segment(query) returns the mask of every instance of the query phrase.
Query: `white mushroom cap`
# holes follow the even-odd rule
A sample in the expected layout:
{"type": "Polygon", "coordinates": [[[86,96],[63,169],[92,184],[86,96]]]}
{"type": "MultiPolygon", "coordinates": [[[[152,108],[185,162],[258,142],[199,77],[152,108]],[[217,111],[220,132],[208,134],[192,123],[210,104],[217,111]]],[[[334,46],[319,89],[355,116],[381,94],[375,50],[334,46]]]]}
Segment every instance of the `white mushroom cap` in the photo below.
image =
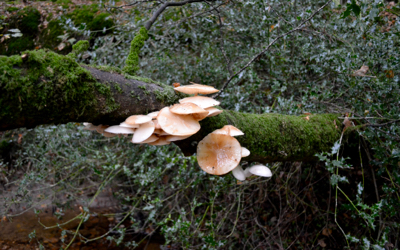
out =
{"type": "Polygon", "coordinates": [[[136,129],[135,133],[132,139],[133,144],[134,143],[138,143],[142,142],[150,137],[153,133],[155,129],[155,126],[153,122],[151,121],[148,122],[140,125],[141,126],[137,129],[136,129]]]}
{"type": "Polygon", "coordinates": [[[106,132],[116,134],[134,134],[135,130],[131,128],[124,127],[116,125],[112,126],[111,126],[105,129],[104,132],[106,132]]]}
{"type": "Polygon", "coordinates": [[[124,122],[123,122],[118,126],[129,128],[139,128],[139,124],[137,124],[131,125],[124,122]]]}
{"type": "Polygon", "coordinates": [[[263,165],[254,165],[254,166],[246,168],[244,171],[246,177],[252,176],[250,175],[255,175],[265,177],[271,177],[272,175],[272,174],[271,170],[267,167],[263,165]]]}
{"type": "Polygon", "coordinates": [[[225,135],[235,136],[244,135],[244,133],[242,131],[231,125],[225,125],[223,128],[219,129],[216,130],[211,133],[218,134],[227,134],[225,135]]]}
{"type": "Polygon", "coordinates": [[[167,145],[171,143],[171,142],[166,140],[166,137],[158,137],[160,138],[156,141],[149,143],[147,144],[159,146],[163,145],[167,145]]]}
{"type": "Polygon", "coordinates": [[[133,115],[129,117],[125,120],[125,124],[126,123],[131,125],[140,124],[146,123],[152,120],[152,117],[144,115],[133,115]]]}
{"type": "Polygon", "coordinates": [[[246,148],[244,147],[240,148],[242,149],[241,153],[242,157],[246,157],[250,155],[250,151],[246,148]]]}
{"type": "Polygon", "coordinates": [[[156,119],[157,115],[158,115],[159,111],[157,111],[149,113],[146,115],[152,117],[152,119],[156,119]]]}
{"type": "Polygon", "coordinates": [[[210,112],[209,113],[207,116],[208,117],[212,117],[217,115],[223,112],[224,111],[213,107],[209,107],[209,108],[204,109],[210,112]]]}
{"type": "Polygon", "coordinates": [[[197,158],[199,166],[206,172],[211,174],[218,175],[222,175],[227,173],[231,171],[236,167],[237,167],[241,159],[241,147],[239,142],[235,138],[228,135],[219,134],[215,134],[211,133],[205,137],[202,141],[200,141],[197,147],[197,158]]]}
{"type": "Polygon", "coordinates": [[[239,164],[237,167],[232,170],[232,173],[235,178],[240,181],[244,181],[246,178],[245,173],[241,166],[239,164]]]}
{"type": "Polygon", "coordinates": [[[179,100],[179,103],[193,103],[200,107],[204,109],[215,106],[219,105],[220,103],[212,98],[203,96],[192,96],[194,97],[189,97],[182,99],[179,100]]]}
{"type": "Polygon", "coordinates": [[[194,84],[192,85],[188,85],[180,86],[173,89],[176,90],[176,91],[187,94],[196,94],[194,95],[201,94],[210,94],[218,92],[220,90],[215,89],[214,87],[205,85],[198,84],[194,84]]]}
{"type": "Polygon", "coordinates": [[[198,121],[194,119],[191,115],[178,115],[171,112],[168,107],[164,107],[166,108],[161,109],[159,114],[157,118],[159,124],[164,131],[172,135],[177,135],[181,136],[190,135],[194,134],[200,130],[200,125],[198,121]]]}

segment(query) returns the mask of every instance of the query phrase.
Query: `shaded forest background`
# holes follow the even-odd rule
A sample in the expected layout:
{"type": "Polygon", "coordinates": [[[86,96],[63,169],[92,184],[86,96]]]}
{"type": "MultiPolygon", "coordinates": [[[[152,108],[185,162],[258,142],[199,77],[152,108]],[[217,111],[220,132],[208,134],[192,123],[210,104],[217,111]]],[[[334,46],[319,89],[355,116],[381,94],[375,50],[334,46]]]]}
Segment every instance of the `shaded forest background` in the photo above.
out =
{"type": "MultiPolygon", "coordinates": [[[[58,231],[50,236],[27,230],[20,234],[27,240],[48,248],[59,246],[76,248],[102,241],[117,248],[132,247],[162,235],[165,249],[333,249],[395,249],[399,247],[400,168],[399,101],[399,22],[400,8],[396,2],[364,1],[349,1],[342,5],[332,2],[299,30],[278,40],[248,68],[232,81],[219,98],[224,109],[260,114],[265,113],[300,115],[311,113],[336,113],[358,127],[354,134],[333,145],[332,151],[320,153],[315,162],[277,162],[268,164],[275,174],[269,179],[255,178],[240,184],[230,175],[220,177],[206,175],[197,165],[195,156],[184,157],[177,146],[154,147],[133,145],[125,138],[107,138],[84,130],[79,122],[0,132],[0,191],[2,224],[11,223],[16,215],[33,210],[39,217],[48,211],[56,218],[62,219],[71,210],[78,212],[73,223],[58,226],[53,222],[58,231]],[[80,231],[91,217],[106,218],[107,230],[80,231]],[[370,69],[366,72],[358,71],[364,65],[370,69]]],[[[140,68],[137,75],[169,84],[196,82],[221,88],[226,80],[241,68],[278,36],[293,29],[326,2],[322,1],[206,1],[167,9],[149,31],[149,37],[140,53],[140,68]]],[[[90,40],[90,49],[76,57],[80,63],[110,66],[122,68],[129,51],[130,41],[158,7],[160,2],[96,1],[57,0],[32,2],[12,1],[0,2],[0,55],[10,56],[28,50],[46,49],[67,55],[78,40],[90,40]]],[[[256,163],[244,161],[245,167],[256,163]]]]}

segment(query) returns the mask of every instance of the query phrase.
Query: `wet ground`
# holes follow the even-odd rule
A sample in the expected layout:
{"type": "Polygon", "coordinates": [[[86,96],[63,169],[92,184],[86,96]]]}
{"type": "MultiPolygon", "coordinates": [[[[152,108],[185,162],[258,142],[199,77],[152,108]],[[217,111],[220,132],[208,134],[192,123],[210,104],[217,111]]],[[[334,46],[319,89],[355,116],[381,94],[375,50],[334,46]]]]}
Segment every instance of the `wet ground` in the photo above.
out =
{"type": "MultiPolygon", "coordinates": [[[[18,216],[10,218],[3,217],[0,224],[0,250],[23,249],[40,249],[40,244],[47,249],[59,249],[66,246],[73,238],[72,232],[75,232],[81,220],[77,219],[73,220],[66,224],[62,224],[67,222],[80,214],[79,208],[66,211],[62,217],[58,218],[54,213],[52,208],[45,209],[38,216],[32,211],[26,212],[18,216]],[[63,236],[62,231],[65,230],[71,232],[63,236]],[[32,237],[32,232],[35,232],[35,237],[32,237]]],[[[104,235],[112,228],[116,225],[117,218],[110,216],[106,216],[110,211],[92,211],[89,219],[81,225],[79,232],[82,236],[91,239],[104,235]]],[[[80,240],[78,235],[68,249],[110,249],[133,249],[119,246],[107,240],[106,237],[86,244],[80,240]]],[[[149,250],[162,249],[163,238],[155,233],[150,238],[149,234],[137,249],[144,249],[149,250]]],[[[129,234],[124,238],[127,240],[134,240],[138,242],[146,236],[142,234],[129,234]]],[[[126,227],[130,225],[123,224],[122,227],[126,227]]]]}

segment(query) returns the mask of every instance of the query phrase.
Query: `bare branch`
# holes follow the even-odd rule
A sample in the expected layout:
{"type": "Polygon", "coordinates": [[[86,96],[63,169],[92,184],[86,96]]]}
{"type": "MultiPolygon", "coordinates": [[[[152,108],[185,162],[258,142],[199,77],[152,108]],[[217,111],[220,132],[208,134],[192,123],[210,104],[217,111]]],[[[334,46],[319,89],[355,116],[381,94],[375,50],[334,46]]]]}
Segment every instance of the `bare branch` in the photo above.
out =
{"type": "Polygon", "coordinates": [[[149,21],[148,20],[144,26],[148,31],[156,20],[167,7],[169,7],[174,6],[172,7],[178,6],[182,6],[187,4],[189,3],[202,2],[205,0],[185,0],[187,1],[177,2],[167,2],[162,5],[161,6],[153,15],[149,21]]]}
{"type": "Polygon", "coordinates": [[[300,30],[303,28],[302,26],[309,21],[319,12],[329,4],[332,0],[330,0],[326,3],[316,11],[307,19],[297,26],[296,28],[289,31],[277,37],[262,51],[256,55],[243,67],[226,81],[218,93],[213,96],[213,98],[215,98],[219,96],[225,89],[230,82],[241,73],[246,69],[260,56],[270,49],[271,46],[277,41],[281,38],[287,36],[287,35],[300,30]]]}
{"type": "Polygon", "coordinates": [[[400,119],[396,120],[395,120],[388,122],[380,124],[374,124],[368,123],[370,124],[365,124],[362,126],[369,127],[379,127],[388,125],[393,123],[400,122],[400,119]]]}

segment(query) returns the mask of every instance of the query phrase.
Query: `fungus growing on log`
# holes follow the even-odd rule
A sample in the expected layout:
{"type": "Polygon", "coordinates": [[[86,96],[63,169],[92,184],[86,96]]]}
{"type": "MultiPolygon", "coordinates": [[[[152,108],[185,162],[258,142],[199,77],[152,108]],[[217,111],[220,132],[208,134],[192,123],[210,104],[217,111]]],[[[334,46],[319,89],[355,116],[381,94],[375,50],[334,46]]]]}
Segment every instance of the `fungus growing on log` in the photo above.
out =
{"type": "Polygon", "coordinates": [[[239,181],[243,181],[248,177],[254,174],[259,176],[268,177],[272,176],[272,172],[266,166],[258,165],[253,166],[244,170],[239,164],[242,157],[246,157],[250,155],[250,150],[240,146],[240,143],[232,136],[245,135],[242,131],[231,125],[227,125],[222,128],[214,131],[208,135],[201,141],[199,143],[197,149],[197,158],[199,166],[206,172],[211,174],[218,175],[226,174],[231,171],[234,177],[239,181]]]}

